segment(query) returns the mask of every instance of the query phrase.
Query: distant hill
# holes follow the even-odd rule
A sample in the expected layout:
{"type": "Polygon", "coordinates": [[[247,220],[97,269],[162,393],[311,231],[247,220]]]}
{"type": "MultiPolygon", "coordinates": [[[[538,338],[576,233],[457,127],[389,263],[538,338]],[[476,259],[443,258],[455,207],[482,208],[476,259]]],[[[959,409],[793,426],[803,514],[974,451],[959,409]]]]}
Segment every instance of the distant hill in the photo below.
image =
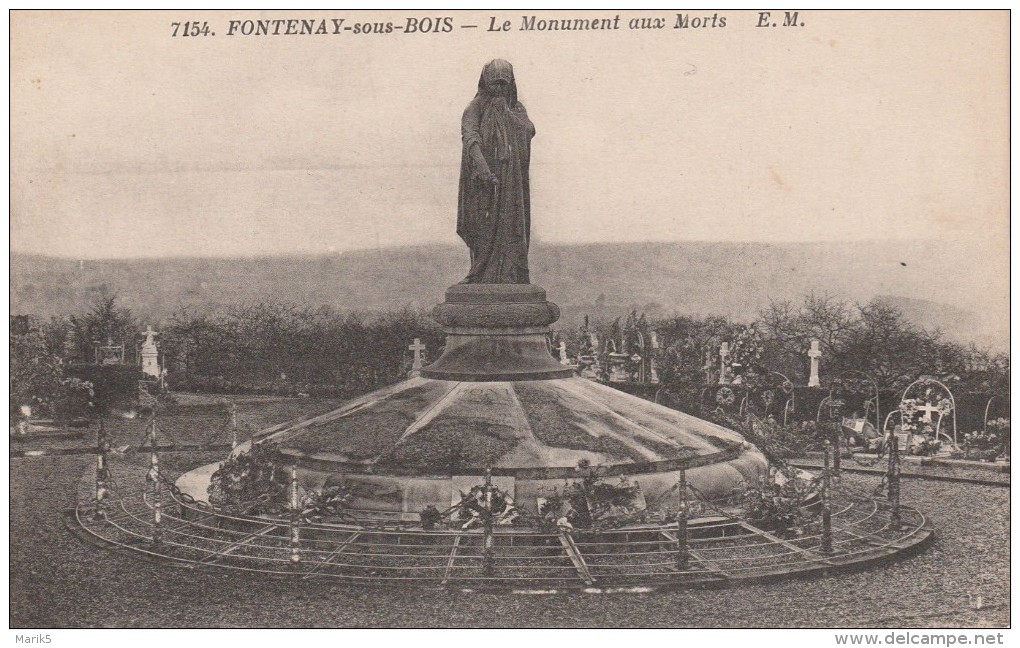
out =
{"type": "Polygon", "coordinates": [[[879,295],[874,298],[880,302],[893,306],[901,312],[905,318],[913,322],[924,325],[928,328],[938,328],[951,338],[966,340],[970,339],[969,334],[981,330],[981,318],[975,312],[938,302],[899,296],[879,295]]]}
{"type": "MultiPolygon", "coordinates": [[[[987,279],[968,275],[968,251],[932,253],[931,243],[876,242],[846,244],[826,243],[786,244],[746,243],[637,243],[534,246],[531,255],[532,282],[542,285],[563,312],[560,327],[576,326],[585,314],[613,317],[635,307],[653,316],[672,314],[718,314],[748,321],[771,299],[799,301],[807,292],[826,293],[861,302],[877,297],[900,308],[909,319],[929,328],[940,327],[950,338],[1008,349],[1008,269],[1004,268],[999,291],[988,285],[987,279]]],[[[198,312],[221,309],[232,304],[269,299],[316,306],[327,304],[336,308],[378,311],[405,307],[428,308],[442,300],[445,288],[461,279],[467,268],[466,250],[457,247],[423,246],[349,252],[331,255],[246,258],[189,258],[80,261],[14,253],[11,258],[11,313],[45,316],[79,312],[100,294],[114,294],[144,322],[158,323],[183,306],[198,312]]]]}

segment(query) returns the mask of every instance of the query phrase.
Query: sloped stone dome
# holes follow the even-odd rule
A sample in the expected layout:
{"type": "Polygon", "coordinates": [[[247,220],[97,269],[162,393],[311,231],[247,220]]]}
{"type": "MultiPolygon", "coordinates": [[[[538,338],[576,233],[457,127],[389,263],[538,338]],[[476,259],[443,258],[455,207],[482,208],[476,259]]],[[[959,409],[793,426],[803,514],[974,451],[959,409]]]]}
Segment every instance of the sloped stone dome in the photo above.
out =
{"type": "Polygon", "coordinates": [[[729,457],[748,449],[740,435],[714,424],[650,402],[600,384],[579,378],[504,382],[466,382],[416,378],[359,398],[336,410],[282,429],[263,440],[276,443],[285,454],[359,473],[429,475],[480,474],[490,467],[494,474],[572,476],[580,460],[609,468],[630,472],[638,466],[680,466],[729,457]]]}

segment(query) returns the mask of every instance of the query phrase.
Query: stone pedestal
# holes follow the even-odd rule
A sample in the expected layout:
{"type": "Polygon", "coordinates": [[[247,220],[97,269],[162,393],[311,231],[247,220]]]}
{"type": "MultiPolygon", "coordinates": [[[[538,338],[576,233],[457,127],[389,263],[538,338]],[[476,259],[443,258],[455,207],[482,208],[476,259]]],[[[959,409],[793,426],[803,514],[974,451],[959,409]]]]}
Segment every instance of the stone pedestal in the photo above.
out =
{"type": "Polygon", "coordinates": [[[142,345],[141,352],[141,358],[142,364],[141,369],[144,374],[158,379],[160,375],[160,370],[158,362],[158,350],[155,344],[148,342],[142,345]]]}
{"type": "Polygon", "coordinates": [[[547,338],[549,326],[559,318],[559,306],[546,300],[545,289],[529,284],[458,284],[447,289],[445,302],[436,306],[431,314],[443,326],[447,336],[446,348],[442,356],[422,371],[422,377],[444,380],[469,381],[503,381],[557,379],[573,376],[573,370],[560,364],[550,353],[547,338]]]}

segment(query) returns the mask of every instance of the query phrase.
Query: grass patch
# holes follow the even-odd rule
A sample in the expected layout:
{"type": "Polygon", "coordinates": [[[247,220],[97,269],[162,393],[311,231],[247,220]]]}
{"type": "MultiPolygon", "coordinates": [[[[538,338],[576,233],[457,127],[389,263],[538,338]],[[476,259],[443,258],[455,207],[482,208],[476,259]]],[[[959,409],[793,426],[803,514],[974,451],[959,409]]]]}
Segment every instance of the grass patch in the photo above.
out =
{"type": "Polygon", "coordinates": [[[391,449],[409,427],[445,393],[448,387],[442,383],[435,382],[411,388],[388,396],[377,404],[369,406],[337,419],[317,424],[295,433],[287,438],[280,444],[281,448],[311,453],[325,453],[342,455],[352,460],[365,460],[384,454],[391,449]]]}
{"type": "Polygon", "coordinates": [[[439,421],[417,431],[381,458],[376,465],[390,474],[418,474],[451,475],[474,473],[496,464],[519,442],[517,432],[509,426],[473,420],[469,423],[448,419],[439,421]]]}
{"type": "Polygon", "coordinates": [[[643,457],[623,443],[611,437],[591,435],[583,427],[584,420],[567,407],[553,391],[539,388],[523,383],[515,383],[514,388],[524,411],[533,434],[541,442],[548,446],[601,453],[616,461],[646,461],[643,457]]]}

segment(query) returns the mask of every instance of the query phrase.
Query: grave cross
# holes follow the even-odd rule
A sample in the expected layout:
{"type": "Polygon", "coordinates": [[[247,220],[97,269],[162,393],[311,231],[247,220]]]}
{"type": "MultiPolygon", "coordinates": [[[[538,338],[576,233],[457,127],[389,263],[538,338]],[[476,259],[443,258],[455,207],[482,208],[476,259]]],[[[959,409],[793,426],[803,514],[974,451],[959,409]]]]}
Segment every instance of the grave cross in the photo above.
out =
{"type": "Polygon", "coordinates": [[[729,342],[722,342],[720,348],[720,371],[719,384],[722,385],[730,384],[728,376],[727,364],[730,358],[729,342]]]}
{"type": "Polygon", "coordinates": [[[808,387],[820,387],[819,368],[819,360],[822,354],[819,347],[819,342],[816,338],[811,341],[811,347],[807,354],[811,361],[808,387]]]}
{"type": "Polygon", "coordinates": [[[925,423],[932,423],[932,414],[938,412],[939,410],[938,406],[932,404],[932,400],[930,389],[925,396],[925,404],[916,406],[918,411],[924,412],[920,420],[925,423]]]}
{"type": "Polygon", "coordinates": [[[426,345],[422,344],[419,338],[415,338],[413,344],[408,347],[414,354],[414,358],[411,370],[409,373],[409,378],[419,377],[423,366],[422,361],[422,352],[426,349],[426,345]]]}

